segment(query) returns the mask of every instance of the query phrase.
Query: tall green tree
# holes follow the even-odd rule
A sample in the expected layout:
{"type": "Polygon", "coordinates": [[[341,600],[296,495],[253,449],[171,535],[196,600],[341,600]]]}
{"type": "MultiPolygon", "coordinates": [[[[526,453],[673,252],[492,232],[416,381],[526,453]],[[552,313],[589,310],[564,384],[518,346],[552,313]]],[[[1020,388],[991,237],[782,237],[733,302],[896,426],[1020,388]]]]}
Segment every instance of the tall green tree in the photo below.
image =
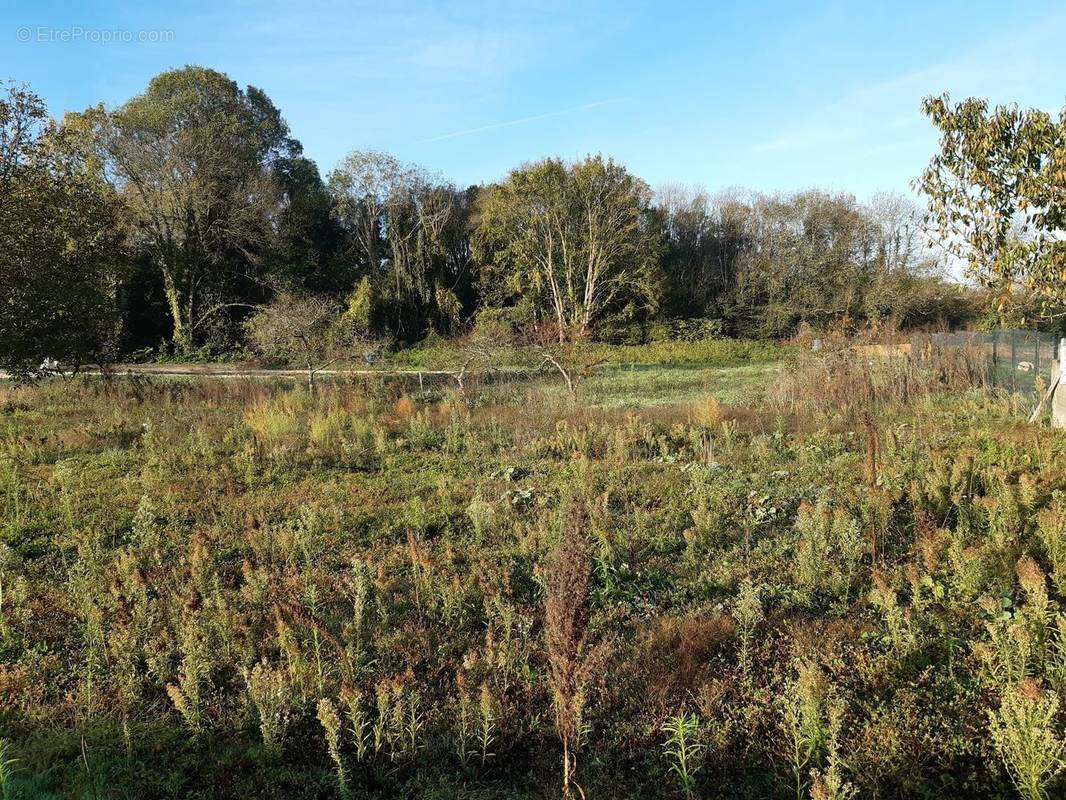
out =
{"type": "Polygon", "coordinates": [[[274,232],[263,256],[263,272],[274,282],[295,290],[338,293],[346,291],[355,283],[357,273],[344,257],[346,238],[335,217],[332,197],[314,162],[303,156],[278,159],[273,169],[281,196],[279,209],[274,219],[274,232]]]}
{"type": "Polygon", "coordinates": [[[865,290],[871,283],[877,268],[872,225],[861,206],[849,194],[833,195],[817,191],[807,191],[796,194],[756,198],[749,226],[749,234],[755,244],[741,255],[737,271],[736,297],[739,314],[749,316],[757,333],[763,336],[788,336],[802,323],[818,328],[842,319],[858,320],[865,290]]]}
{"type": "Polygon", "coordinates": [[[632,316],[657,307],[659,298],[658,263],[659,232],[651,213],[651,189],[615,161],[596,155],[570,165],[554,157],[514,170],[504,182],[488,187],[481,199],[475,242],[482,264],[481,286],[484,296],[494,305],[525,304],[536,321],[554,323],[559,341],[584,338],[610,312],[632,316]]]}
{"type": "Polygon", "coordinates": [[[115,291],[122,252],[123,234],[118,199],[104,178],[99,160],[93,158],[76,120],[60,126],[49,119],[42,100],[24,87],[8,86],[0,96],[0,367],[22,377],[30,374],[48,357],[75,367],[88,363],[102,363],[112,352],[118,327],[115,291]]]}
{"type": "Polygon", "coordinates": [[[1000,310],[1006,310],[1013,292],[1022,289],[1041,299],[1044,317],[1061,316],[1066,308],[1066,106],[1060,111],[1057,119],[1042,110],[1022,110],[1015,105],[990,108],[985,100],[971,98],[954,104],[948,95],[925,98],[922,109],[941,133],[940,148],[917,183],[928,200],[930,231],[949,252],[966,263],[971,275],[998,293],[1000,310]]]}
{"type": "Polygon", "coordinates": [[[162,73],[151,80],[146,90],[109,114],[101,106],[85,113],[96,125],[103,153],[135,223],[137,240],[160,272],[173,327],[173,342],[180,350],[197,346],[201,330],[219,311],[247,300],[239,291],[255,278],[256,269],[273,233],[272,220],[282,200],[275,168],[280,162],[299,156],[300,151],[280,113],[263,91],[252,87],[243,90],[224,74],[196,65],[162,73]]]}
{"type": "Polygon", "coordinates": [[[663,286],[663,311],[670,317],[722,316],[735,283],[739,256],[751,245],[747,228],[748,208],[738,196],[725,193],[713,197],[703,191],[692,191],[680,185],[668,185],[658,190],[655,205],[661,226],[664,245],[662,256],[663,286]]]}
{"type": "Polygon", "coordinates": [[[397,337],[408,341],[418,338],[431,328],[443,333],[454,332],[472,300],[472,258],[469,243],[470,218],[473,211],[473,190],[461,191],[416,166],[403,164],[390,154],[372,151],[352,151],[328,177],[338,222],[355,246],[353,255],[372,282],[378,307],[375,315],[397,337]]]}
{"type": "Polygon", "coordinates": [[[962,322],[971,309],[963,290],[944,281],[926,244],[919,210],[908,199],[892,194],[876,194],[869,203],[859,203],[852,195],[814,190],[770,196],[732,191],[715,197],[670,185],[658,191],[655,210],[661,222],[665,247],[663,257],[664,314],[679,317],[714,317],[724,329],[740,335],[791,336],[801,324],[821,329],[845,322],[911,325],[962,322]]]}

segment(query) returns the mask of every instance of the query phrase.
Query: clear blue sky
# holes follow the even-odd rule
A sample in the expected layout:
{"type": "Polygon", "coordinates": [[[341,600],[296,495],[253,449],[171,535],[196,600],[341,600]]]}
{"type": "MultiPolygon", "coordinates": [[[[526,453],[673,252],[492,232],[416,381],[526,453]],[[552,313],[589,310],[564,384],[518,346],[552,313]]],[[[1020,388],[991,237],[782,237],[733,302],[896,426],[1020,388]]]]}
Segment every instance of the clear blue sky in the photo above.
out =
{"type": "Polygon", "coordinates": [[[651,2],[556,0],[529,2],[344,2],[327,0],[214,2],[54,2],[50,0],[0,0],[0,76],[30,84],[57,114],[101,101],[115,106],[144,88],[152,74],[189,63],[211,66],[269,93],[324,174],[351,148],[382,148],[463,184],[495,179],[519,163],[547,155],[574,157],[597,151],[613,155],[651,183],[679,182],[717,188],[741,185],[767,191],[819,186],[850,190],[862,198],[880,189],[906,192],[935,146],[936,136],[917,108],[923,95],[946,91],[1056,110],[1066,102],[1066,4],[1059,2],[908,2],[651,2]]]}

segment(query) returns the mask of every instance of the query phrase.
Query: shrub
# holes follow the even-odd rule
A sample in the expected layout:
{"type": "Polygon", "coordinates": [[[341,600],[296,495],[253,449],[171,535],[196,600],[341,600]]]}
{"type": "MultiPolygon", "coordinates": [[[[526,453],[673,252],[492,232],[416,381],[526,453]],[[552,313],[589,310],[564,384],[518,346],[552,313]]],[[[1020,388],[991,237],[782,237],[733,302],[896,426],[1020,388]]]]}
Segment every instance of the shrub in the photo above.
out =
{"type": "Polygon", "coordinates": [[[998,711],[990,712],[990,729],[995,747],[1025,800],[1047,800],[1050,796],[1048,790],[1059,774],[1066,770],[1066,742],[1055,729],[1060,700],[1053,693],[1041,691],[1034,681],[1028,680],[1020,682],[1015,689],[1004,694],[998,711]]]}
{"type": "Polygon", "coordinates": [[[824,676],[814,664],[802,661],[797,664],[797,677],[788,683],[782,696],[782,724],[797,800],[804,800],[809,783],[810,771],[820,767],[825,756],[831,733],[827,713],[827,688],[824,676]]]}
{"type": "Polygon", "coordinates": [[[292,689],[286,670],[272,666],[264,660],[259,662],[250,670],[245,670],[244,675],[249,697],[259,717],[259,723],[263,744],[268,753],[276,756],[280,755],[289,724],[293,702],[292,689]]]}

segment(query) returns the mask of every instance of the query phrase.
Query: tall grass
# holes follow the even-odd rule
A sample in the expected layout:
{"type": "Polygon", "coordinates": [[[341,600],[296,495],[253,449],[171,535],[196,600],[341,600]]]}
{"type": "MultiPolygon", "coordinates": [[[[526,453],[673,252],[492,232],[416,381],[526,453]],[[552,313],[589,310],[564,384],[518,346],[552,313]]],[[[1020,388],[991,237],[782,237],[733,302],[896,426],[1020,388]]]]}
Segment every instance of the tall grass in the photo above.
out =
{"type": "Polygon", "coordinates": [[[0,800],[13,800],[15,796],[13,782],[14,775],[18,772],[18,760],[10,754],[11,746],[7,740],[0,738],[0,800]]]}
{"type": "Polygon", "coordinates": [[[986,387],[989,365],[985,355],[969,348],[950,348],[930,350],[916,355],[889,355],[869,357],[850,347],[843,347],[837,350],[807,355],[796,360],[786,371],[769,396],[775,407],[784,411],[829,414],[852,417],[891,405],[903,404],[927,396],[986,387]]]}

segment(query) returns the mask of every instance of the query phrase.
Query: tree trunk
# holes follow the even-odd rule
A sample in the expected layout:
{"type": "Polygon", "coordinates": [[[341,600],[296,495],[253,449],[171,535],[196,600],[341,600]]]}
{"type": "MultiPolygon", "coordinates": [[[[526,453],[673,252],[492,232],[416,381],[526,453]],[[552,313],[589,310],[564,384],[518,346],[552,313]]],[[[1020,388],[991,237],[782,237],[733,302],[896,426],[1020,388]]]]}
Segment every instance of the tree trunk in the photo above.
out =
{"type": "Polygon", "coordinates": [[[182,307],[182,299],[181,294],[172,275],[164,273],[164,290],[173,326],[172,343],[177,350],[184,351],[191,349],[191,332],[187,328],[182,307]]]}

